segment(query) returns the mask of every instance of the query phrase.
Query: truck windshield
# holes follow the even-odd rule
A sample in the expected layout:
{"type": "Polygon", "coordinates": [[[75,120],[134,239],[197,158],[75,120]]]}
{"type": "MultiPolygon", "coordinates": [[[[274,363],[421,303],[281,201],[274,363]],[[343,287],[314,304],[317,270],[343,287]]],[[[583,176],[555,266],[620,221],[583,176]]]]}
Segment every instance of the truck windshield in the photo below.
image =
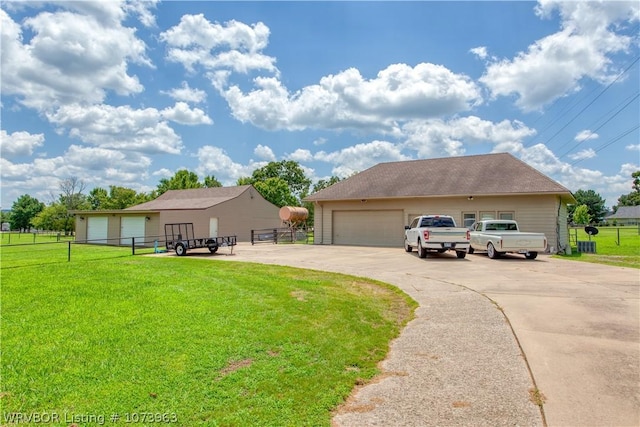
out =
{"type": "Polygon", "coordinates": [[[451,218],[442,217],[440,218],[423,218],[420,225],[422,227],[455,227],[455,224],[451,218]]]}

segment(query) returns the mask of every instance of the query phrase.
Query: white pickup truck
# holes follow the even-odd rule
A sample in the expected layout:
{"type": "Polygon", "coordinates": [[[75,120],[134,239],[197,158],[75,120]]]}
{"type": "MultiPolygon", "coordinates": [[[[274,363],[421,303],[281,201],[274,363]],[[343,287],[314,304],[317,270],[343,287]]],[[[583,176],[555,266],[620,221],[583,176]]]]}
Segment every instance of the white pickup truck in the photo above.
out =
{"type": "Polygon", "coordinates": [[[528,259],[535,259],[539,252],[545,252],[547,245],[547,241],[546,236],[542,233],[520,232],[516,221],[510,220],[483,220],[475,223],[471,226],[469,254],[475,251],[486,251],[489,257],[493,259],[497,258],[505,253],[518,253],[523,254],[528,259]]]}
{"type": "Polygon", "coordinates": [[[412,252],[414,246],[416,247],[420,258],[425,258],[428,252],[434,252],[443,253],[448,250],[455,251],[458,258],[465,258],[469,245],[470,234],[468,229],[457,227],[455,221],[452,217],[443,215],[425,215],[414,218],[410,226],[405,226],[405,235],[404,246],[406,252],[412,252]]]}

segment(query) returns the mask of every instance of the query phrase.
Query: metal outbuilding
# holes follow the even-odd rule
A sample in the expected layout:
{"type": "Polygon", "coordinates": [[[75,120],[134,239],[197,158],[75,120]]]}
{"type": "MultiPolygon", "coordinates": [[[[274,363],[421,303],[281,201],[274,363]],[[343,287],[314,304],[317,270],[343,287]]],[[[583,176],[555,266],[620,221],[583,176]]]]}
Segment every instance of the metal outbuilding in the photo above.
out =
{"type": "Polygon", "coordinates": [[[206,237],[216,237],[220,235],[236,235],[238,241],[250,241],[252,229],[280,227],[281,222],[279,216],[279,208],[262,197],[258,191],[251,185],[240,186],[175,190],[169,190],[154,200],[122,210],[82,211],[74,211],[76,223],[76,240],[115,245],[130,245],[132,237],[145,246],[153,245],[153,241],[164,237],[164,225],[168,223],[193,222],[195,235],[206,237]]]}

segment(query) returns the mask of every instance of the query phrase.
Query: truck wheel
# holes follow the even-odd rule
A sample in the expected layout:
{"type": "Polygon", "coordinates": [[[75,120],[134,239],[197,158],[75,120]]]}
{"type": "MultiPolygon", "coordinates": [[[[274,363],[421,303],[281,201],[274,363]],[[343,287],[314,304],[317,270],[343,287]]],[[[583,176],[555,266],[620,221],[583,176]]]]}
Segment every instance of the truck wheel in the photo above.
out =
{"type": "Polygon", "coordinates": [[[457,258],[461,259],[465,258],[466,254],[466,252],[464,251],[458,251],[456,252],[457,258]]]}
{"type": "Polygon", "coordinates": [[[175,247],[175,251],[178,256],[183,256],[186,254],[187,250],[185,244],[181,242],[178,242],[175,247]]]}
{"type": "Polygon", "coordinates": [[[495,249],[492,243],[489,243],[487,247],[487,254],[489,258],[494,259],[495,259],[499,257],[499,254],[495,249]]]}
{"type": "Polygon", "coordinates": [[[412,247],[405,238],[404,243],[404,247],[406,252],[412,252],[412,247]]]}
{"type": "Polygon", "coordinates": [[[469,254],[473,254],[474,253],[474,249],[470,246],[469,245],[468,252],[469,254]]]}
{"type": "Polygon", "coordinates": [[[537,252],[529,252],[525,254],[525,258],[528,259],[532,259],[530,260],[536,259],[536,258],[538,254],[537,252]]]}
{"type": "Polygon", "coordinates": [[[420,240],[418,240],[417,245],[417,249],[419,258],[426,258],[427,254],[427,252],[426,248],[423,248],[420,242],[420,240]]]}

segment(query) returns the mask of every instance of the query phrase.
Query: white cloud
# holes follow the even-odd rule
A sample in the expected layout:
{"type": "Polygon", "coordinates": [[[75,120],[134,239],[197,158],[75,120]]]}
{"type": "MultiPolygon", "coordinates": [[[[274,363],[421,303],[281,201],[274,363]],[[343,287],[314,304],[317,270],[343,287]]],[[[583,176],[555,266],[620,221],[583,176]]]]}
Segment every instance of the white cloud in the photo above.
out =
{"type": "Polygon", "coordinates": [[[640,151],[640,144],[632,144],[625,146],[625,149],[631,151],[640,151]]]}
{"type": "Polygon", "coordinates": [[[371,142],[359,144],[329,153],[321,151],[314,155],[315,159],[333,164],[332,174],[343,178],[364,170],[379,163],[395,161],[410,160],[410,157],[403,155],[400,147],[390,142],[376,140],[371,142]]]}
{"type": "Polygon", "coordinates": [[[195,108],[191,109],[187,103],[183,102],[177,102],[174,107],[164,109],[160,113],[163,118],[185,125],[190,125],[213,124],[213,121],[201,109],[195,108]]]}
{"type": "Polygon", "coordinates": [[[579,132],[578,132],[574,138],[575,141],[583,142],[584,141],[591,140],[599,138],[599,135],[589,130],[583,130],[579,132]]]}
{"type": "Polygon", "coordinates": [[[520,142],[525,138],[535,134],[535,130],[526,127],[522,122],[504,120],[498,123],[494,123],[474,116],[469,116],[445,121],[440,119],[424,120],[417,120],[407,123],[402,129],[406,137],[404,147],[415,150],[419,158],[425,158],[443,156],[456,156],[465,154],[464,144],[488,142],[500,147],[500,151],[514,151],[521,146],[520,142]]]}
{"type": "Polygon", "coordinates": [[[588,149],[582,150],[576,153],[572,154],[569,155],[569,158],[573,160],[582,160],[592,158],[596,156],[596,151],[590,148],[588,149]]]}
{"type": "Polygon", "coordinates": [[[275,161],[276,157],[274,153],[270,147],[259,144],[254,150],[254,153],[259,159],[267,161],[275,161]]]}
{"type": "Polygon", "coordinates": [[[250,70],[264,70],[275,73],[279,72],[275,66],[275,59],[260,52],[267,47],[270,33],[269,28],[261,22],[251,26],[234,20],[229,21],[222,25],[218,23],[212,23],[205,18],[203,14],[182,16],[179,24],[160,34],[160,40],[166,42],[169,48],[166,58],[170,61],[180,63],[189,71],[194,71],[195,65],[199,64],[206,69],[227,68],[237,72],[246,73],[250,70]]]}
{"type": "Polygon", "coordinates": [[[68,130],[69,135],[80,139],[84,142],[103,148],[116,149],[127,151],[135,151],[148,154],[166,153],[177,154],[181,151],[182,143],[180,138],[170,126],[163,120],[159,111],[153,108],[135,110],[128,106],[115,107],[107,105],[97,105],[89,107],[74,104],[61,107],[54,113],[46,114],[49,121],[63,129],[68,130]]]}
{"type": "Polygon", "coordinates": [[[506,59],[491,63],[480,80],[489,88],[493,97],[517,95],[516,104],[525,111],[535,110],[556,99],[580,89],[580,81],[585,77],[605,83],[612,81],[621,70],[613,68],[610,55],[628,50],[633,41],[631,37],[615,32],[624,24],[639,20],[639,2],[595,2],[543,1],[537,8],[538,14],[543,17],[548,16],[555,10],[559,10],[562,18],[562,28],[559,32],[540,39],[528,47],[527,51],[518,53],[514,59],[506,59]]]}
{"type": "Polygon", "coordinates": [[[520,149],[515,155],[525,162],[558,182],[572,191],[580,189],[592,189],[607,201],[607,206],[615,205],[618,197],[629,192],[631,188],[631,174],[635,171],[640,169],[640,164],[624,163],[618,172],[608,175],[598,170],[576,167],[562,161],[550,150],[543,144],[537,144],[531,147],[520,149]]]}
{"type": "Polygon", "coordinates": [[[235,162],[229,156],[226,151],[218,147],[212,146],[202,146],[197,153],[199,164],[196,170],[199,176],[204,176],[213,175],[225,185],[234,185],[238,178],[250,176],[254,170],[267,164],[267,162],[251,162],[247,165],[243,165],[235,162]]]}
{"type": "Polygon", "coordinates": [[[194,89],[190,88],[187,82],[183,81],[180,88],[175,88],[168,91],[161,91],[162,94],[166,94],[178,101],[189,102],[197,104],[201,103],[205,101],[207,96],[205,91],[198,89],[194,89]]]}
{"type": "Polygon", "coordinates": [[[403,64],[394,64],[379,72],[376,78],[368,80],[362,77],[359,71],[352,68],[337,74],[323,77],[317,85],[308,86],[292,95],[277,78],[258,77],[254,79],[255,89],[245,94],[235,85],[222,92],[236,118],[262,128],[272,130],[278,129],[299,130],[310,128],[338,129],[343,128],[376,130],[390,132],[397,130],[397,121],[448,115],[468,110],[482,102],[480,90],[467,76],[455,74],[440,65],[422,63],[413,67],[403,64]]]}
{"type": "Polygon", "coordinates": [[[287,159],[295,161],[300,163],[301,162],[308,162],[313,161],[313,156],[310,150],[304,149],[296,149],[294,152],[285,156],[287,159]]]}
{"type": "Polygon", "coordinates": [[[0,148],[3,158],[12,158],[16,156],[31,156],[36,148],[43,146],[45,138],[43,134],[31,134],[27,132],[20,131],[9,134],[4,130],[0,130],[0,148]]]}
{"type": "Polygon", "coordinates": [[[328,139],[321,137],[313,141],[313,143],[315,146],[319,146],[324,144],[328,141],[326,140],[328,139]]]}
{"type": "Polygon", "coordinates": [[[480,46],[482,47],[478,47],[470,49],[470,52],[477,56],[477,57],[481,59],[485,59],[488,57],[487,48],[484,46],[480,46]]]}
{"type": "Polygon", "coordinates": [[[23,21],[24,28],[34,33],[28,44],[23,44],[23,29],[1,9],[0,16],[2,27],[2,95],[14,95],[26,106],[40,110],[49,110],[55,106],[73,103],[98,103],[104,100],[109,90],[122,96],[141,92],[143,88],[137,77],[128,74],[128,62],[132,61],[142,65],[152,66],[145,54],[146,46],[142,41],[136,38],[134,29],[122,27],[119,22],[105,22],[97,20],[94,16],[81,15],[66,11],[42,12],[23,21]]]}

